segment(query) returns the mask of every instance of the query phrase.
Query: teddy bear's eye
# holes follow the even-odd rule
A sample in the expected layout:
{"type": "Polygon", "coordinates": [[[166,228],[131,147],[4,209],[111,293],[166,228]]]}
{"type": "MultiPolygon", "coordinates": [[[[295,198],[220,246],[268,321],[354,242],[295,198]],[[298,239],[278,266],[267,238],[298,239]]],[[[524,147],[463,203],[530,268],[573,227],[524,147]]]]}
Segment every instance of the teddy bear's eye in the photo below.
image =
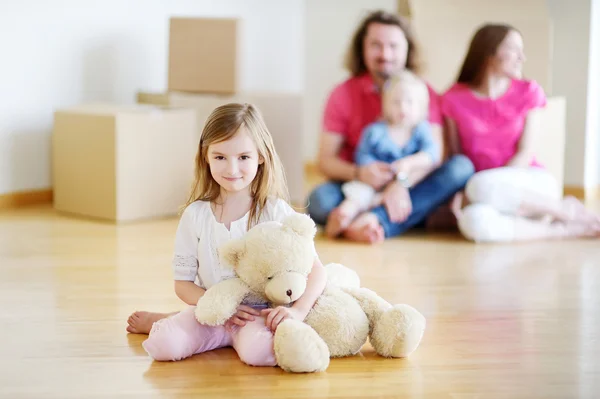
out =
{"type": "Polygon", "coordinates": [[[270,276],[266,279],[271,280],[273,279],[273,276],[270,276]]]}

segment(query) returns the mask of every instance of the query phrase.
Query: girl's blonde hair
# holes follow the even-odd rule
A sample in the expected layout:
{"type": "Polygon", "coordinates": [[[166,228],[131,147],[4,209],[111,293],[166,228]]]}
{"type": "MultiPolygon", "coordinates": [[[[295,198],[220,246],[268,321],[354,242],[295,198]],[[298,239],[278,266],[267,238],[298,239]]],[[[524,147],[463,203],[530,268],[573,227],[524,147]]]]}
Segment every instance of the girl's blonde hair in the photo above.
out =
{"type": "Polygon", "coordinates": [[[382,101],[383,105],[383,115],[387,120],[390,112],[392,97],[392,95],[399,86],[411,90],[415,95],[416,99],[420,105],[419,119],[420,121],[428,119],[429,109],[429,92],[427,86],[423,80],[413,72],[406,69],[391,76],[385,83],[383,89],[382,101]]]}
{"type": "Polygon", "coordinates": [[[276,153],[272,137],[258,109],[250,104],[230,103],[217,107],[209,116],[200,137],[195,165],[195,178],[189,198],[184,208],[197,200],[215,202],[220,195],[220,186],[212,177],[208,160],[208,149],[210,145],[228,140],[235,136],[240,129],[244,127],[256,145],[259,157],[263,162],[259,163],[257,173],[251,184],[251,194],[253,199],[248,222],[248,228],[257,223],[269,199],[279,198],[289,202],[289,197],[284,170],[278,154],[276,153]]]}

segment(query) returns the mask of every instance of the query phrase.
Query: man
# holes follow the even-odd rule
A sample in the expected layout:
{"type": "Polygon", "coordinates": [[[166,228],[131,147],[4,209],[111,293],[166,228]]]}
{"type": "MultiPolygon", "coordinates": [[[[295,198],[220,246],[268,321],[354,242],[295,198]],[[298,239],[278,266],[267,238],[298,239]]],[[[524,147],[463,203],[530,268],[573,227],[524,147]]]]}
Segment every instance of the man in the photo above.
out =
{"type": "MultiPolygon", "coordinates": [[[[309,197],[308,211],[315,222],[322,225],[333,224],[333,231],[345,230],[344,234],[348,239],[373,243],[398,234],[423,221],[432,212],[440,205],[439,198],[425,199],[429,203],[415,214],[415,208],[407,220],[400,220],[398,215],[405,214],[403,208],[414,199],[410,188],[403,182],[397,181],[394,173],[387,164],[378,162],[359,167],[353,163],[355,150],[364,128],[381,116],[381,89],[385,81],[393,74],[406,68],[418,74],[418,61],[416,43],[408,24],[399,16],[381,11],[376,11],[367,16],[359,26],[353,38],[347,55],[346,66],[352,76],[335,87],[328,98],[324,113],[318,160],[319,170],[331,181],[316,188],[309,197]],[[353,225],[346,215],[335,209],[344,199],[340,183],[356,179],[365,182],[377,190],[384,188],[384,207],[387,215],[382,215],[378,220],[374,217],[361,225],[353,225]]],[[[460,190],[473,172],[472,164],[464,157],[454,157],[441,167],[452,180],[442,188],[456,192],[460,190]]],[[[438,96],[429,85],[430,98],[429,119],[434,137],[443,153],[442,122],[438,96]]],[[[437,164],[431,170],[418,172],[419,176],[411,176],[410,180],[417,184],[441,165],[437,164]]],[[[427,189],[437,189],[430,184],[427,189]]]]}

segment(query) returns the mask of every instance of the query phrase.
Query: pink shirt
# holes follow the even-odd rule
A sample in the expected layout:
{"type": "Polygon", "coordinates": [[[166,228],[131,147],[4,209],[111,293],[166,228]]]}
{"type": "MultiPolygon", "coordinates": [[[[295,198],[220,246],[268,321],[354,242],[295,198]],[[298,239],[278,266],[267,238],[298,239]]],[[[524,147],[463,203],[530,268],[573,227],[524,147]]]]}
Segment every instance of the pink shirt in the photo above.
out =
{"type": "MultiPolygon", "coordinates": [[[[441,110],[443,116],[453,120],[457,127],[459,139],[463,154],[469,157],[478,171],[505,166],[516,153],[519,141],[522,135],[527,115],[530,110],[547,105],[544,91],[535,81],[521,80],[512,80],[511,84],[505,93],[497,99],[482,98],[473,93],[466,85],[457,83],[441,96],[441,110]]],[[[532,158],[531,166],[539,166],[536,161],[532,158]]]]}
{"type": "MultiPolygon", "coordinates": [[[[381,118],[381,96],[370,74],[365,74],[350,78],[335,87],[329,97],[325,108],[322,127],[323,131],[342,135],[344,139],[339,157],[347,161],[354,162],[355,151],[365,127],[381,118]]],[[[430,97],[429,118],[430,123],[441,125],[442,121],[438,94],[428,85],[430,97]]]]}

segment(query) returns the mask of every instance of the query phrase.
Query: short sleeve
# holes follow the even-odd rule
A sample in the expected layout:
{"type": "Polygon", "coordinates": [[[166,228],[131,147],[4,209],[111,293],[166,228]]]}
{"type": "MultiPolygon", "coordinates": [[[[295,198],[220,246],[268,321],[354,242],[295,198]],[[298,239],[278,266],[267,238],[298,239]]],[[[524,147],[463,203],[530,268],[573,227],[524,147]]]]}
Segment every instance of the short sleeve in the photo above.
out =
{"type": "Polygon", "coordinates": [[[443,118],[448,118],[453,119],[452,112],[452,110],[450,102],[450,97],[448,93],[447,93],[443,95],[441,95],[439,100],[440,106],[440,111],[443,118]]]}
{"type": "Polygon", "coordinates": [[[377,131],[377,124],[371,124],[365,128],[362,134],[359,142],[356,148],[355,157],[355,163],[360,166],[367,165],[378,160],[374,153],[375,147],[376,142],[377,144],[377,139],[376,135],[377,131]]]}
{"type": "Polygon", "coordinates": [[[454,108],[454,104],[457,91],[459,90],[458,85],[455,84],[446,91],[446,92],[439,96],[439,102],[441,117],[443,118],[447,118],[455,120],[456,118],[454,108]]]}
{"type": "Polygon", "coordinates": [[[340,84],[333,89],[328,98],[324,111],[322,126],[323,131],[345,135],[348,133],[350,116],[349,113],[349,107],[347,106],[349,99],[349,94],[346,85],[340,84]]]}
{"type": "Polygon", "coordinates": [[[535,81],[529,81],[527,85],[526,94],[528,109],[542,108],[546,106],[547,100],[545,93],[542,87],[535,81]]]}
{"type": "Polygon", "coordinates": [[[433,138],[431,131],[431,125],[427,122],[423,122],[416,126],[415,133],[414,133],[418,143],[419,148],[419,152],[424,152],[430,155],[431,158],[434,163],[439,161],[439,155],[440,151],[438,146],[433,138]]]}
{"type": "Polygon", "coordinates": [[[429,94],[429,114],[428,119],[431,124],[442,125],[442,115],[440,101],[441,101],[440,97],[436,91],[428,84],[427,86],[429,94]]]}
{"type": "Polygon", "coordinates": [[[176,231],[174,253],[172,261],[172,265],[174,280],[195,281],[198,273],[198,244],[199,238],[197,232],[197,228],[198,212],[200,208],[195,202],[186,208],[181,217],[176,231]]]}
{"type": "MultiPolygon", "coordinates": [[[[285,219],[287,217],[294,214],[299,213],[293,209],[287,202],[281,199],[278,199],[272,202],[272,208],[270,211],[271,216],[271,220],[273,220],[282,223],[285,219]]],[[[314,241],[313,239],[312,249],[314,256],[318,258],[318,256],[315,245],[314,241]]]]}

